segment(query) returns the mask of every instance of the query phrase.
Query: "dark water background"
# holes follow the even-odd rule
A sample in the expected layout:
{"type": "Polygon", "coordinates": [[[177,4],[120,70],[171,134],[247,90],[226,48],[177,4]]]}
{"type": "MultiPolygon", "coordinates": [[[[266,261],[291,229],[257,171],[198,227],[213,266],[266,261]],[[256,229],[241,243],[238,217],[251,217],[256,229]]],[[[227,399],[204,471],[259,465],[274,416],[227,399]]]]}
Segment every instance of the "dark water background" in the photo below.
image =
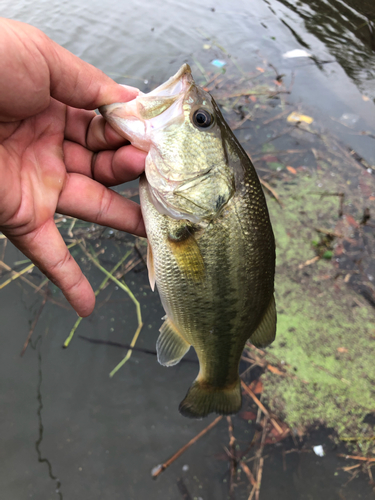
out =
{"type": "MultiPolygon", "coordinates": [[[[193,499],[218,500],[228,498],[228,463],[223,448],[228,442],[227,424],[222,422],[177,461],[156,481],[152,481],[150,471],[203,429],[212,418],[197,422],[183,419],[176,410],[198,368],[195,363],[182,363],[172,370],[161,367],[152,355],[137,352],[112,380],[107,375],[126,353],[114,347],[90,344],[77,335],[129,344],[137,325],[134,305],[126,295],[112,285],[99,299],[94,314],[82,322],[71,345],[64,351],[61,346],[77,318],[73,310],[47,302],[33,335],[33,342],[22,359],[19,354],[42,299],[19,280],[0,291],[0,442],[0,497],[6,499],[84,499],[169,500],[183,498],[176,481],[181,477],[193,499]]],[[[375,7],[372,1],[337,0],[293,1],[277,0],[186,2],[180,0],[156,1],[38,1],[9,2],[0,2],[0,15],[31,23],[77,55],[100,68],[118,81],[147,89],[167,79],[185,61],[192,62],[204,45],[216,40],[247,72],[265,59],[289,77],[294,72],[294,82],[291,100],[315,109],[324,125],[375,166],[375,140],[361,131],[375,132],[375,7]],[[314,58],[284,59],[281,55],[292,49],[306,49],[314,58]],[[352,115],[351,129],[339,122],[344,114],[352,115]]],[[[260,499],[265,500],[371,499],[373,494],[367,478],[360,476],[347,484],[349,476],[338,469],[337,449],[327,439],[328,431],[312,433],[305,443],[306,452],[288,454],[283,462],[281,446],[267,450],[260,499]],[[320,459],[312,452],[312,445],[326,443],[326,456],[320,459]]],[[[153,351],[163,313],[157,294],[151,292],[144,267],[141,263],[125,279],[141,303],[144,327],[137,345],[153,351]]],[[[111,263],[115,263],[126,252],[126,243],[115,241],[107,230],[99,241],[111,263]]],[[[233,423],[241,446],[252,438],[255,428],[237,417],[233,423]]],[[[22,269],[23,255],[8,244],[4,260],[11,268],[22,269]]],[[[95,290],[103,279],[101,272],[86,263],[85,270],[95,290]]],[[[238,488],[237,499],[248,498],[247,482],[243,479],[238,488]]],[[[53,297],[64,305],[58,291],[54,290],[53,297]]],[[[285,446],[294,447],[292,441],[285,446]]]]}

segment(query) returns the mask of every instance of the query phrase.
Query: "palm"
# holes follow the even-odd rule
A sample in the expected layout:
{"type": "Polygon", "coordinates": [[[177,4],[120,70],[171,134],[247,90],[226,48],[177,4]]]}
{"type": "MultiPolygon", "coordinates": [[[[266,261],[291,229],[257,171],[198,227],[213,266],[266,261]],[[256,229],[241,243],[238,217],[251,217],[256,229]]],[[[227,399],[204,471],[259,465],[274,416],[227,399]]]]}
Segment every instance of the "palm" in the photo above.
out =
{"type": "Polygon", "coordinates": [[[145,231],[139,206],[106,187],[139,177],[144,168],[145,154],[130,146],[123,146],[124,141],[92,110],[105,104],[133,99],[138,93],[138,89],[121,87],[97,69],[81,60],[55,43],[38,30],[25,24],[0,18],[1,73],[0,84],[0,230],[52,280],[58,285],[79,314],[88,315],[93,309],[95,300],[92,289],[68,250],[54,223],[54,211],[144,236],[145,231]]]}
{"type": "Polygon", "coordinates": [[[42,113],[18,122],[0,124],[0,200],[0,228],[8,238],[63,290],[68,299],[73,303],[82,316],[92,310],[94,300],[91,288],[67,249],[54,223],[54,213],[58,212],[141,235],[145,234],[139,206],[105,187],[136,178],[141,173],[145,155],[131,146],[116,149],[123,141],[95,112],[75,109],[52,99],[50,105],[42,113]]]}
{"type": "Polygon", "coordinates": [[[32,234],[52,218],[58,206],[59,197],[67,178],[67,173],[63,160],[63,147],[65,123],[66,106],[53,100],[51,104],[45,111],[34,117],[12,124],[13,132],[9,130],[9,125],[0,124],[0,130],[3,129],[4,134],[11,132],[9,136],[3,141],[0,147],[0,163],[6,167],[1,173],[2,181],[0,191],[6,209],[5,213],[0,214],[0,225],[9,236],[18,239],[23,236],[32,234]]]}

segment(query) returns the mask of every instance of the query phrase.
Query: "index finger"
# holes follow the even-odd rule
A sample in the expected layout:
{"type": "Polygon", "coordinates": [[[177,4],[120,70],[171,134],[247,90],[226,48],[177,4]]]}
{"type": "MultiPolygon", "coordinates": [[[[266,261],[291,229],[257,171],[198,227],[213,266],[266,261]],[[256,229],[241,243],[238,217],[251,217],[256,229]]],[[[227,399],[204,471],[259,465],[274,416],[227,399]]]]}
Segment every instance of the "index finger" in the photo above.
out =
{"type": "Polygon", "coordinates": [[[30,233],[20,236],[15,236],[7,235],[10,240],[19,249],[55,284],[60,288],[67,299],[79,315],[83,317],[87,316],[93,311],[95,304],[95,295],[87,279],[83,274],[79,266],[70,253],[52,218],[30,233]]]}
{"type": "Polygon", "coordinates": [[[50,74],[50,84],[51,96],[64,103],[73,107],[88,109],[94,109],[106,104],[117,102],[126,102],[135,98],[139,93],[138,89],[128,86],[119,85],[97,68],[79,58],[47,37],[47,43],[43,43],[39,40],[37,40],[39,50],[44,56],[49,68],[50,74]]]}

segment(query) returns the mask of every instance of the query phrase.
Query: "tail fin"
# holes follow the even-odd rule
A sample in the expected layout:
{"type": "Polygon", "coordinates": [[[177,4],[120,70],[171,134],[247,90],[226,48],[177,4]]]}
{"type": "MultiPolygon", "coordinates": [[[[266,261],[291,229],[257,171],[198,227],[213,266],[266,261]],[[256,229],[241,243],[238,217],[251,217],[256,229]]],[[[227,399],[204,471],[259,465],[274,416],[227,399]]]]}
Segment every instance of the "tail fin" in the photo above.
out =
{"type": "Polygon", "coordinates": [[[193,384],[190,388],[184,400],[180,403],[179,410],[183,416],[191,418],[202,418],[213,412],[223,415],[228,415],[236,413],[240,410],[242,401],[240,385],[240,378],[232,385],[218,388],[210,385],[202,381],[195,380],[193,384]]]}

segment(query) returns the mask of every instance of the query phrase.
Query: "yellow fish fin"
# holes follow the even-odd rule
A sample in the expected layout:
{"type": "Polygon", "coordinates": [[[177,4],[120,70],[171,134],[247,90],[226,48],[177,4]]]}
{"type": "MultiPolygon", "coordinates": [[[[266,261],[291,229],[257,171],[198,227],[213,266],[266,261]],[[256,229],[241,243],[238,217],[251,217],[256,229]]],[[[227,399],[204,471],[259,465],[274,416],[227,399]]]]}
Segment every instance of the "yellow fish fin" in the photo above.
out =
{"type": "Polygon", "coordinates": [[[194,282],[199,282],[203,280],[205,275],[205,267],[203,258],[199,246],[191,228],[186,225],[178,227],[174,232],[170,232],[168,236],[168,244],[172,252],[180,270],[186,277],[194,282]]]}
{"type": "Polygon", "coordinates": [[[190,344],[185,340],[167,316],[163,324],[160,329],[160,334],[158,338],[156,346],[157,352],[157,357],[160,364],[169,367],[177,364],[190,348],[190,344]]]}
{"type": "Polygon", "coordinates": [[[250,342],[255,346],[260,348],[268,346],[270,344],[274,341],[276,334],[276,309],[274,296],[272,296],[271,300],[267,309],[260,323],[254,333],[250,337],[250,342]]]}
{"type": "Polygon", "coordinates": [[[240,378],[233,384],[222,387],[215,387],[199,379],[199,375],[189,390],[184,400],[180,403],[179,410],[183,416],[191,418],[202,418],[213,412],[223,415],[228,415],[237,413],[241,409],[242,399],[240,385],[240,378]]]}
{"type": "Polygon", "coordinates": [[[151,290],[154,291],[155,287],[155,275],[154,264],[152,248],[150,243],[148,240],[147,245],[147,260],[148,276],[150,284],[151,290]]]}

